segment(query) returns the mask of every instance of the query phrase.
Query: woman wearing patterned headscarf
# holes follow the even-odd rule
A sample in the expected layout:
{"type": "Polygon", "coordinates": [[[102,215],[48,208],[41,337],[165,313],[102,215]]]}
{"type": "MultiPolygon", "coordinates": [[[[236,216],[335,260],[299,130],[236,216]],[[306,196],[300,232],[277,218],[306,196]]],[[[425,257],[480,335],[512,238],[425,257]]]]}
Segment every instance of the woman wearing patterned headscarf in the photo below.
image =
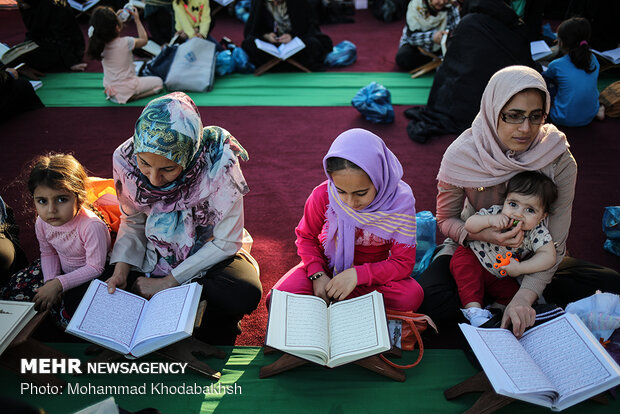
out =
{"type": "Polygon", "coordinates": [[[108,281],[109,291],[127,286],[129,280],[136,278],[131,288],[146,299],[163,289],[196,280],[203,285],[202,295],[207,301],[207,308],[200,329],[194,334],[213,344],[234,344],[234,339],[239,332],[237,324],[242,317],[255,309],[262,296],[257,264],[241,244],[250,238],[244,230],[243,209],[243,197],[249,190],[240,168],[239,160],[248,160],[247,153],[233,136],[223,129],[215,126],[203,128],[199,113],[194,103],[186,94],[177,92],[153,100],[145,108],[136,124],[134,136],[117,148],[113,157],[113,174],[122,214],[120,227],[110,260],[115,266],[114,274],[108,281]],[[130,269],[148,275],[130,275],[130,269]]]}
{"type": "Polygon", "coordinates": [[[294,55],[294,59],[309,69],[313,71],[322,69],[324,60],[327,54],[332,51],[333,44],[330,38],[320,31],[317,19],[307,0],[257,0],[252,2],[252,8],[244,29],[244,39],[242,43],[242,47],[248,55],[252,63],[258,67],[274,57],[258,49],[255,43],[255,38],[277,45],[290,42],[296,36],[302,40],[306,47],[294,55]]]}
{"type": "Polygon", "coordinates": [[[448,148],[444,154],[438,174],[438,190],[436,211],[439,230],[448,237],[444,243],[445,247],[418,280],[424,289],[425,298],[420,311],[440,322],[456,321],[460,316],[458,295],[449,267],[451,255],[458,245],[466,245],[468,240],[476,240],[509,247],[518,247],[523,240],[522,222],[509,229],[488,228],[477,233],[467,233],[463,222],[476,211],[502,202],[508,180],[521,171],[539,171],[554,181],[558,189],[558,197],[545,221],[556,247],[557,264],[547,271],[524,275],[519,289],[505,309],[501,325],[506,328],[511,326],[514,334],[520,336],[526,328],[534,325],[536,314],[532,306],[541,297],[562,307],[570,302],[595,293],[596,289],[618,293],[620,289],[620,278],[617,272],[565,256],[577,175],[577,164],[570,151],[566,136],[552,124],[543,124],[550,106],[550,97],[544,80],[538,72],[526,66],[510,66],[494,73],[483,94],[479,112],[469,129],[463,132],[448,148]]]}
{"type": "Polygon", "coordinates": [[[301,262],[278,281],[273,289],[295,293],[319,296],[328,302],[359,296],[376,290],[382,293],[387,308],[404,311],[416,310],[422,301],[423,293],[418,283],[410,277],[415,263],[416,232],[415,201],[411,188],[402,179],[403,171],[400,162],[379,137],[364,129],[351,129],[338,136],[331,146],[323,161],[327,180],[314,189],[305,204],[304,215],[296,229],[297,238],[296,243],[301,262]]]}

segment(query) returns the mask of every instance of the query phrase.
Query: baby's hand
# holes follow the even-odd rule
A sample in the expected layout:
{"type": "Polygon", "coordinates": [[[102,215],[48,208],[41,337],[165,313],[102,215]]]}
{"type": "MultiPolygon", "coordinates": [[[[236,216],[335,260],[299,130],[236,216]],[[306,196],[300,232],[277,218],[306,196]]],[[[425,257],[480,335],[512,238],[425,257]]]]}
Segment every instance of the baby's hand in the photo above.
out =
{"type": "Polygon", "coordinates": [[[512,221],[509,217],[501,213],[500,214],[490,215],[489,218],[489,222],[490,226],[496,229],[501,230],[502,230],[508,227],[512,221]]]}
{"type": "Polygon", "coordinates": [[[520,265],[519,261],[518,261],[513,258],[511,258],[510,263],[500,268],[503,270],[505,270],[507,275],[511,277],[517,277],[521,275],[522,273],[520,270],[520,265]]]}

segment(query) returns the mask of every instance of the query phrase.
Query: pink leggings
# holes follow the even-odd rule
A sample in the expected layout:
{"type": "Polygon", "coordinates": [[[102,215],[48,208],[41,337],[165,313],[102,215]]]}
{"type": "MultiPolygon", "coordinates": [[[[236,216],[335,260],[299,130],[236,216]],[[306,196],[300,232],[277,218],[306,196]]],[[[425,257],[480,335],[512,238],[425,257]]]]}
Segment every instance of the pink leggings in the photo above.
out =
{"type": "MultiPolygon", "coordinates": [[[[383,285],[357,286],[346,299],[348,299],[360,296],[375,290],[383,294],[385,306],[388,309],[403,311],[416,311],[421,304],[423,299],[423,290],[416,280],[412,278],[406,278],[401,280],[391,281],[383,285]]],[[[282,291],[299,294],[313,295],[313,282],[307,278],[307,273],[303,266],[302,262],[287,272],[272,288],[282,291]]],[[[267,309],[269,309],[271,291],[266,296],[267,309]]]]}

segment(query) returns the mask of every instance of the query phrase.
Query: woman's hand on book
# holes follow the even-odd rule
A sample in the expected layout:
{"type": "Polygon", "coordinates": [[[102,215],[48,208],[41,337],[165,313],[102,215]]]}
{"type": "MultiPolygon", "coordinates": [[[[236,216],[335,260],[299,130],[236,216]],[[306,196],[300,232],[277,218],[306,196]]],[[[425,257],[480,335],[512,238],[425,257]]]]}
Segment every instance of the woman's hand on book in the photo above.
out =
{"type": "Polygon", "coordinates": [[[288,43],[292,40],[292,36],[289,34],[284,34],[276,38],[276,42],[284,44],[288,43]]]}
{"type": "Polygon", "coordinates": [[[58,279],[54,277],[54,279],[48,281],[42,286],[36,289],[36,293],[33,299],[35,303],[35,310],[42,312],[51,307],[58,302],[63,291],[62,285],[58,279]]]}
{"type": "Polygon", "coordinates": [[[132,289],[135,293],[147,299],[149,299],[158,292],[179,285],[179,284],[171,273],[164,277],[153,277],[149,278],[145,277],[138,277],[135,282],[132,289]]]}
{"type": "Polygon", "coordinates": [[[123,289],[126,287],[127,281],[127,277],[129,273],[130,269],[130,264],[122,262],[116,262],[113,274],[106,282],[108,287],[108,291],[111,295],[117,288],[123,289]]]}
{"type": "Polygon", "coordinates": [[[277,44],[278,43],[278,39],[277,35],[273,32],[269,33],[267,33],[263,35],[263,39],[268,42],[273,44],[277,44]]]}
{"type": "Polygon", "coordinates": [[[357,273],[354,267],[347,269],[333,277],[327,284],[326,289],[327,296],[334,301],[344,300],[354,290],[357,285],[357,273]]]}
{"type": "Polygon", "coordinates": [[[521,288],[515,295],[511,301],[507,306],[504,312],[501,324],[501,328],[505,328],[507,329],[511,326],[514,335],[518,338],[522,336],[526,328],[534,325],[536,316],[536,313],[532,306],[537,297],[536,293],[526,288],[521,288]]]}

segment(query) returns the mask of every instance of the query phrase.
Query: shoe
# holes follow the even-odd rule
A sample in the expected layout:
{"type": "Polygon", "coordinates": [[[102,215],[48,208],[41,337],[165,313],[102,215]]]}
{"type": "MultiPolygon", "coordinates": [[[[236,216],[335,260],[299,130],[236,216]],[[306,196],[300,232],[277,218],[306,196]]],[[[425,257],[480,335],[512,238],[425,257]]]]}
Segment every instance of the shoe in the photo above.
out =
{"type": "Polygon", "coordinates": [[[485,309],[478,308],[472,307],[473,308],[461,309],[463,314],[469,321],[472,326],[479,327],[489,321],[493,316],[489,310],[485,309]]]}

